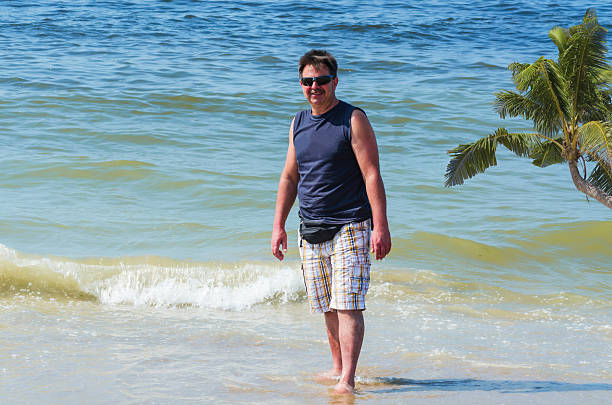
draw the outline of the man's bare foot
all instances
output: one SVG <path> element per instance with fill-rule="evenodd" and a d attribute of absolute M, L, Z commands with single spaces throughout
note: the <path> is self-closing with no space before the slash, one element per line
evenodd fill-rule
<path fill-rule="evenodd" d="M 320 373 L 315 376 L 315 380 L 320 383 L 321 383 L 337 382 L 341 375 L 341 371 L 336 371 L 332 369 L 327 371 Z"/>
<path fill-rule="evenodd" d="M 345 382 L 339 382 L 334 388 L 334 392 L 337 394 L 352 394 L 355 392 L 354 387 Z"/>

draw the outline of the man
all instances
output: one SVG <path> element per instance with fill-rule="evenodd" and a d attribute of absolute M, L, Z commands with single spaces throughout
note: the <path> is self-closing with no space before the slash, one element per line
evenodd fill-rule
<path fill-rule="evenodd" d="M 287 235 L 285 231 L 285 222 L 296 197 L 299 196 L 300 234 L 299 241 L 302 270 L 312 312 L 324 312 L 333 368 L 321 376 L 340 380 L 334 388 L 337 393 L 353 393 L 355 372 L 364 334 L 363 310 L 370 277 L 370 248 L 377 259 L 383 259 L 391 249 L 391 240 L 387 222 L 385 189 L 380 175 L 378 151 L 375 135 L 364 112 L 336 98 L 335 91 L 338 84 L 337 63 L 333 56 L 326 51 L 312 50 L 302 56 L 299 63 L 299 74 L 302 91 L 311 108 L 295 115 L 290 128 L 287 157 L 279 182 L 271 244 L 272 254 L 282 261 L 287 250 Z"/>

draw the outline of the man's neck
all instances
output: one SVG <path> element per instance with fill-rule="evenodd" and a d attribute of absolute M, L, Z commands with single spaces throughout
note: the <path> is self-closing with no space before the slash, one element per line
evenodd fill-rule
<path fill-rule="evenodd" d="M 338 98 L 334 98 L 332 102 L 329 105 L 325 106 L 312 106 L 311 104 L 311 111 L 313 115 L 320 115 L 324 114 L 329 111 L 336 106 L 339 102 Z"/>

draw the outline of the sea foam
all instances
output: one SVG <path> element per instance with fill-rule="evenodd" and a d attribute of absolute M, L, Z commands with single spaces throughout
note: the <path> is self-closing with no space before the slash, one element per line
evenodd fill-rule
<path fill-rule="evenodd" d="M 261 303 L 271 304 L 302 300 L 305 295 L 301 272 L 296 267 L 256 263 L 187 262 L 158 257 L 101 258 L 76 260 L 59 257 L 46 257 L 24 254 L 0 244 L 0 291 L 1 295 L 48 296 L 70 299 L 96 300 L 103 304 L 163 307 L 176 307 L 189 306 L 229 310 L 242 310 Z"/>

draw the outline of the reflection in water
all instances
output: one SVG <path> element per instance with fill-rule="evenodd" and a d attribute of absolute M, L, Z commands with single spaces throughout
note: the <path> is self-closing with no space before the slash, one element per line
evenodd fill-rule
<path fill-rule="evenodd" d="M 612 384 L 600 383 L 591 383 L 579 384 L 556 381 L 532 381 L 510 380 L 489 380 L 467 379 L 454 379 L 416 380 L 403 378 L 385 377 L 373 378 L 362 382 L 362 386 L 376 386 L 380 385 L 384 387 L 383 389 L 364 389 L 359 391 L 371 393 L 405 392 L 412 391 L 497 391 L 501 393 L 526 393 L 549 392 L 590 391 L 612 391 Z"/>
<path fill-rule="evenodd" d="M 333 393 L 333 389 L 330 389 L 330 393 L 328 403 L 331 405 L 351 405 L 355 404 L 356 398 L 356 396 L 352 394 L 347 394 L 341 395 Z"/>

